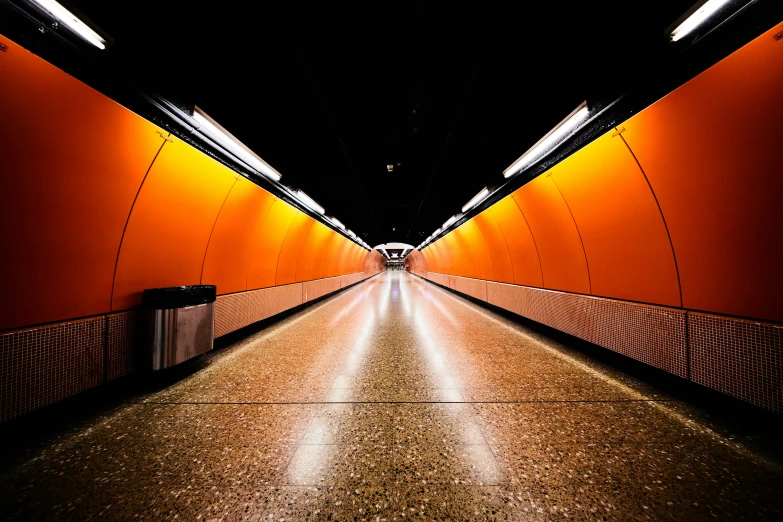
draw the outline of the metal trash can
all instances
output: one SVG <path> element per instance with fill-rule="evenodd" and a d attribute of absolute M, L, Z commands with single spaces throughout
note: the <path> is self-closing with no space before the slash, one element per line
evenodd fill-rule
<path fill-rule="evenodd" d="M 148 289 L 143 292 L 142 304 L 146 326 L 146 345 L 151 347 L 152 370 L 159 370 L 173 366 L 212 349 L 214 336 L 216 285 L 193 285 L 187 286 Z"/>

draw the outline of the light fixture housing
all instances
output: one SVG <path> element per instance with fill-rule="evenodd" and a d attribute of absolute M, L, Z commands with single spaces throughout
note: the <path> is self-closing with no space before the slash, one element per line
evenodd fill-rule
<path fill-rule="evenodd" d="M 205 134 L 228 151 L 243 163 L 252 169 L 276 181 L 281 180 L 281 175 L 273 168 L 224 128 L 202 110 L 195 106 L 192 117 L 197 124 L 197 130 Z"/>
<path fill-rule="evenodd" d="M 357 236 L 356 235 L 352 230 L 349 229 L 345 231 L 349 236 L 355 239 L 356 239 Z"/>
<path fill-rule="evenodd" d="M 455 216 L 451 216 L 443 225 L 441 228 L 444 229 L 448 228 L 448 227 L 456 221 L 457 221 L 457 217 Z"/>
<path fill-rule="evenodd" d="M 672 42 L 678 41 L 690 33 L 712 16 L 719 10 L 732 0 L 707 0 L 693 10 L 694 11 L 680 23 L 670 33 L 670 38 Z"/>
<path fill-rule="evenodd" d="M 63 6 L 54 0 L 33 0 L 31 1 L 48 12 L 54 17 L 83 39 L 101 50 L 106 50 L 106 40 L 99 35 L 85 23 Z"/>
<path fill-rule="evenodd" d="M 325 209 L 306 194 L 300 190 L 296 190 L 295 194 L 297 198 L 301 201 L 307 206 L 320 214 L 324 214 Z"/>
<path fill-rule="evenodd" d="M 485 187 L 468 202 L 461 209 L 463 213 L 467 211 L 475 206 L 482 201 L 489 195 L 489 191 L 487 187 Z"/>
<path fill-rule="evenodd" d="M 586 101 L 581 104 L 556 126 L 535 144 L 531 147 L 511 165 L 503 171 L 504 177 L 508 178 L 522 171 L 536 161 L 558 147 L 561 143 L 574 134 L 580 125 L 589 115 L 589 109 Z"/>
<path fill-rule="evenodd" d="M 336 218 L 335 217 L 331 217 L 330 219 L 333 224 L 334 224 L 343 230 L 345 230 L 345 225 L 342 223 Z"/>

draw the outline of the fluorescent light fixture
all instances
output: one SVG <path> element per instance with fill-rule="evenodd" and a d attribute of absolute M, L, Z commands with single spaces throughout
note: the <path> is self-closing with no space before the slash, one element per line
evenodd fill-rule
<path fill-rule="evenodd" d="M 503 172 L 504 177 L 508 178 L 520 172 L 555 148 L 572 134 L 576 131 L 577 127 L 586 119 L 589 114 L 586 100 L 540 140 L 535 144 Z"/>
<path fill-rule="evenodd" d="M 433 238 L 437 236 L 442 230 L 442 228 L 437 228 L 432 234 L 432 236 Z"/>
<path fill-rule="evenodd" d="M 330 219 L 335 225 L 344 230 L 345 230 L 345 225 L 338 220 L 337 218 L 333 217 L 330 218 Z"/>
<path fill-rule="evenodd" d="M 296 190 L 295 194 L 298 199 L 303 202 L 307 206 L 313 210 L 314 210 L 320 214 L 324 214 L 325 209 L 306 194 L 300 190 Z"/>
<path fill-rule="evenodd" d="M 195 106 L 193 118 L 198 124 L 197 129 L 217 142 L 244 163 L 253 169 L 276 181 L 281 180 L 281 175 L 240 141 L 199 108 Z"/>
<path fill-rule="evenodd" d="M 443 224 L 442 229 L 446 229 L 447 228 L 457 220 L 457 218 L 456 216 L 452 216 Z"/>
<path fill-rule="evenodd" d="M 106 48 L 106 41 L 72 13 L 56 1 L 52 0 L 32 0 L 38 5 L 50 13 L 61 22 L 88 42 L 102 50 Z"/>
<path fill-rule="evenodd" d="M 672 41 L 675 42 L 692 32 L 697 27 L 707 20 L 711 16 L 722 7 L 727 4 L 731 0 L 708 0 L 673 30 L 670 36 Z"/>
<path fill-rule="evenodd" d="M 355 238 L 357 237 L 355 233 L 349 229 L 345 231 L 350 237 Z"/>
<path fill-rule="evenodd" d="M 461 208 L 462 212 L 465 212 L 475 206 L 489 195 L 489 191 L 486 187 L 477 194 L 467 203 Z"/>

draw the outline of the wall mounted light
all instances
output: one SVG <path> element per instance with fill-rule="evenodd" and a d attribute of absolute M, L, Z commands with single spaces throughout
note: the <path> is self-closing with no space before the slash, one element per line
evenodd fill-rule
<path fill-rule="evenodd" d="M 344 230 L 345 230 L 345 225 L 338 220 L 337 218 L 333 217 L 330 218 L 330 219 L 335 225 Z"/>
<path fill-rule="evenodd" d="M 699 7 L 670 33 L 671 42 L 676 42 L 690 33 L 714 14 L 732 0 L 708 0 Z"/>
<path fill-rule="evenodd" d="M 468 202 L 461 209 L 463 213 L 475 206 L 489 195 L 489 190 L 485 187 Z"/>
<path fill-rule="evenodd" d="M 508 178 L 520 172 L 545 155 L 556 148 L 576 131 L 578 127 L 589 115 L 589 111 L 586 100 L 540 140 L 535 144 L 503 172 L 504 177 Z"/>
<path fill-rule="evenodd" d="M 357 236 L 356 235 L 352 230 L 348 229 L 346 232 L 349 236 L 355 239 L 356 239 Z"/>
<path fill-rule="evenodd" d="M 442 229 L 446 229 L 447 228 L 457 220 L 457 218 L 456 216 L 452 216 L 443 224 Z"/>
<path fill-rule="evenodd" d="M 314 210 L 320 214 L 324 214 L 325 209 L 306 194 L 302 190 L 297 190 L 295 193 L 296 197 L 306 205 L 313 210 Z"/>
<path fill-rule="evenodd" d="M 59 21 L 65 25 L 83 39 L 103 51 L 106 47 L 106 41 L 77 17 L 56 1 L 52 0 L 31 0 L 36 4 L 47 11 Z"/>
<path fill-rule="evenodd" d="M 205 134 L 222 146 L 248 166 L 255 170 L 276 181 L 281 180 L 281 175 L 247 147 L 240 141 L 199 108 L 195 106 L 193 114 L 193 118 L 198 124 L 197 130 Z"/>

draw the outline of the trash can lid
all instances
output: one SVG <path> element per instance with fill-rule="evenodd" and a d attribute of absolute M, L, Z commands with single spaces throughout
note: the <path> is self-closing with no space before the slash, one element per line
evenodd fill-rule
<path fill-rule="evenodd" d="M 168 309 L 179 308 L 214 302 L 216 299 L 216 285 L 191 285 L 185 286 L 158 288 L 148 289 L 144 290 L 142 298 L 142 306 L 146 308 L 159 309 Z"/>

